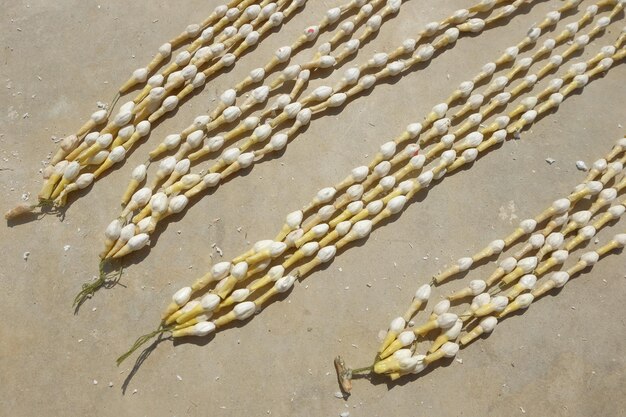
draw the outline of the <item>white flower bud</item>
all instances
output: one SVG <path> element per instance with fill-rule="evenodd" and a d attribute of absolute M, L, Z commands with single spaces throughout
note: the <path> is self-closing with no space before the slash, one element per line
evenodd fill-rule
<path fill-rule="evenodd" d="M 156 194 L 151 198 L 150 203 L 151 208 L 153 214 L 158 214 L 163 213 L 167 210 L 168 206 L 168 199 L 167 195 L 161 192 Z"/>
<path fill-rule="evenodd" d="M 170 56 L 172 49 L 172 47 L 170 43 L 165 43 L 159 47 L 158 52 L 162 57 L 166 58 Z"/>
<path fill-rule="evenodd" d="M 352 179 L 356 182 L 362 182 L 368 176 L 369 172 L 369 168 L 366 166 L 360 166 L 356 168 L 355 168 L 351 171 L 351 175 Z"/>
<path fill-rule="evenodd" d="M 432 170 L 427 170 L 429 171 L 424 172 L 417 177 L 416 181 L 423 187 L 428 187 L 432 180 L 434 175 Z"/>
<path fill-rule="evenodd" d="M 507 257 L 507 258 L 500 262 L 499 267 L 506 273 L 508 273 L 512 271 L 517 265 L 517 260 L 513 257 Z"/>
<path fill-rule="evenodd" d="M 524 273 L 528 273 L 532 271 L 536 268 L 538 261 L 537 257 L 533 256 L 534 257 L 530 257 L 524 258 L 517 262 L 517 267 L 519 267 Z"/>
<path fill-rule="evenodd" d="M 438 316 L 436 320 L 438 327 L 442 329 L 447 329 L 451 327 L 455 324 L 459 317 L 455 314 L 449 313 L 446 312 Z"/>
<path fill-rule="evenodd" d="M 519 283 L 522 287 L 528 290 L 529 290 L 533 289 L 536 284 L 537 280 L 537 276 L 530 274 L 528 274 L 521 277 Z"/>
<path fill-rule="evenodd" d="M 391 214 L 395 214 L 401 211 L 405 204 L 406 204 L 407 200 L 406 196 L 397 196 L 390 200 L 387 204 L 387 208 L 390 212 Z"/>
<path fill-rule="evenodd" d="M 319 243 L 317 242 L 307 242 L 307 243 L 303 245 L 300 249 L 305 256 L 310 256 L 317 252 L 319 249 Z"/>
<path fill-rule="evenodd" d="M 355 239 L 361 239 L 367 237 L 370 233 L 372 229 L 372 224 L 371 220 L 361 220 L 354 225 L 350 232 L 352 234 L 353 234 Z"/>
<path fill-rule="evenodd" d="M 193 327 L 193 335 L 199 337 L 203 337 L 215 331 L 216 326 L 213 322 L 203 321 L 202 322 L 196 323 Z"/>
<path fill-rule="evenodd" d="M 414 298 L 423 302 L 426 302 L 430 297 L 432 289 L 430 285 L 426 284 L 425 284 L 418 288 L 418 289 L 415 294 Z"/>
<path fill-rule="evenodd" d="M 504 240 L 500 239 L 492 241 L 488 244 L 489 248 L 494 252 L 492 253 L 497 254 L 501 253 L 504 248 L 505 244 Z"/>
<path fill-rule="evenodd" d="M 559 288 L 565 285 L 569 279 L 570 278 L 568 273 L 564 271 L 556 271 L 550 276 L 550 280 L 554 282 L 555 283 L 555 287 Z"/>
<path fill-rule="evenodd" d="M 528 241 L 532 248 L 537 249 L 544 245 L 545 241 L 545 239 L 544 235 L 537 233 L 539 234 L 535 234 L 531 235 Z"/>
<path fill-rule="evenodd" d="M 180 307 L 184 306 L 190 299 L 192 292 L 192 291 L 191 287 L 184 287 L 179 290 L 174 294 L 172 298 L 173 302 L 177 304 Z"/>
<path fill-rule="evenodd" d="M 239 157 L 241 154 L 241 150 L 238 148 L 230 148 L 225 150 L 222 154 L 221 158 L 223 159 L 226 164 L 231 164 L 235 162 Z"/>
<path fill-rule="evenodd" d="M 333 259 L 336 253 L 336 247 L 332 245 L 331 245 L 320 249 L 317 254 L 317 258 L 323 263 L 329 262 L 329 261 Z"/>
<path fill-rule="evenodd" d="M 99 124 L 105 121 L 107 116 L 107 111 L 103 109 L 104 110 L 99 110 L 93 113 L 90 117 L 93 122 L 97 124 Z"/>
<path fill-rule="evenodd" d="M 381 200 L 375 200 L 367 204 L 366 209 L 369 215 L 375 215 L 382 211 L 384 204 Z"/>
<path fill-rule="evenodd" d="M 209 312 L 215 310 L 222 300 L 220 298 L 217 294 L 206 294 L 200 301 L 200 306 L 201 304 L 203 310 L 207 312 Z"/>
<path fill-rule="evenodd" d="M 248 264 L 244 261 L 242 261 L 233 266 L 231 270 L 230 269 L 230 274 L 238 281 L 239 281 L 245 278 L 247 274 L 248 270 Z"/>
<path fill-rule="evenodd" d="M 457 260 L 457 264 L 459 268 L 460 271 L 466 271 L 471 267 L 473 263 L 473 259 L 470 257 L 464 257 Z"/>
<path fill-rule="evenodd" d="M 141 249 L 146 246 L 149 242 L 149 235 L 145 233 L 141 233 L 135 236 L 134 236 L 129 239 L 127 244 L 128 246 L 131 251 L 137 251 Z"/>
<path fill-rule="evenodd" d="M 243 302 L 236 305 L 235 306 L 232 311 L 233 311 L 235 315 L 238 320 L 245 320 L 253 315 L 256 310 L 256 306 L 253 302 L 247 301 L 248 302 Z"/>
<path fill-rule="evenodd" d="M 503 296 L 497 296 L 493 298 L 492 298 L 490 302 L 494 308 L 494 311 L 499 312 L 501 312 L 507 306 L 509 301 L 507 297 Z"/>
<path fill-rule="evenodd" d="M 113 241 L 117 240 L 120 236 L 120 235 L 122 228 L 122 223 L 119 219 L 115 219 L 117 220 L 114 220 L 109 224 L 105 230 L 105 237 L 109 240 Z"/>
<path fill-rule="evenodd" d="M 479 325 L 483 330 L 484 333 L 491 333 L 494 329 L 497 324 L 497 320 L 494 316 L 490 316 L 485 318 L 480 321 Z"/>
<path fill-rule="evenodd" d="M 363 201 L 352 201 L 346 208 L 346 210 L 353 215 L 355 215 L 358 213 L 362 210 L 364 205 Z"/>
<path fill-rule="evenodd" d="M 146 187 L 135 192 L 131 198 L 131 201 L 135 203 L 138 207 L 144 207 L 150 200 L 152 196 L 152 191 L 150 188 Z"/>
<path fill-rule="evenodd" d="M 335 229 L 339 236 L 344 236 L 348 233 L 352 226 L 352 223 L 349 221 L 343 221 L 336 226 Z"/>
<path fill-rule="evenodd" d="M 275 283 L 274 287 L 278 293 L 284 293 L 288 291 L 288 290 L 292 288 L 296 280 L 296 277 L 291 275 L 287 275 L 289 276 L 279 278 Z"/>
<path fill-rule="evenodd" d="M 431 44 L 427 44 L 422 46 L 418 49 L 416 53 L 417 57 L 419 57 L 421 61 L 428 61 L 432 56 L 434 52 L 434 48 Z"/>
<path fill-rule="evenodd" d="M 185 195 L 180 195 L 173 197 L 169 202 L 169 203 L 168 207 L 170 212 L 176 214 L 176 213 L 180 213 L 187 205 L 189 200 L 188 199 Z"/>
<path fill-rule="evenodd" d="M 393 319 L 390 324 L 389 329 L 390 332 L 398 334 L 404 330 L 406 326 L 406 322 L 402 317 L 398 317 L 394 319 Z"/>
<path fill-rule="evenodd" d="M 126 149 L 122 146 L 117 146 L 109 153 L 108 158 L 111 162 L 115 163 L 119 163 L 120 162 L 125 158 L 126 154 Z M 67 170 L 66 173 L 67 175 Z"/>

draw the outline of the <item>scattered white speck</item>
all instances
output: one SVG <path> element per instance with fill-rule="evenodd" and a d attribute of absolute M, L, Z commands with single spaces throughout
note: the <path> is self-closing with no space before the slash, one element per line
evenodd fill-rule
<path fill-rule="evenodd" d="M 177 380 L 182 381 L 182 377 L 179 375 L 176 376 Z"/>
<path fill-rule="evenodd" d="M 30 255 L 30 252 L 26 251 L 28 252 L 24 252 L 23 256 L 23 260 L 26 261 L 27 261 Z"/>
<path fill-rule="evenodd" d="M 69 245 L 64 245 L 64 246 L 63 248 L 66 253 L 71 247 L 70 245 Z"/>
<path fill-rule="evenodd" d="M 98 381 L 94 379 L 93 381 L 93 385 L 98 385 Z"/>
<path fill-rule="evenodd" d="M 340 391 L 336 391 L 334 394 L 335 398 L 343 399 L 344 397 L 342 392 Z"/>
<path fill-rule="evenodd" d="M 96 312 L 94 311 L 97 311 L 97 307 L 93 307 L 92 310 L 92 311 Z"/>
<path fill-rule="evenodd" d="M 578 170 L 583 171 L 588 171 L 588 168 L 584 161 L 580 160 L 578 161 L 576 161 L 576 166 Z"/>
<path fill-rule="evenodd" d="M 524 414 L 526 413 L 525 409 L 521 406 L 519 407 L 521 412 Z"/>
<path fill-rule="evenodd" d="M 350 416 L 350 412 L 346 411 L 345 411 L 341 413 L 340 416 L 341 417 L 348 417 Z"/>
<path fill-rule="evenodd" d="M 421 259 L 425 260 L 428 260 L 428 256 L 425 256 Z"/>
<path fill-rule="evenodd" d="M 133 394 L 135 394 L 139 391 L 136 389 L 134 389 L 132 393 Z"/>
<path fill-rule="evenodd" d="M 456 361 L 457 362 L 461 364 L 463 364 L 463 359 L 461 358 L 457 358 L 455 359 Z"/>
<path fill-rule="evenodd" d="M 552 165 L 555 161 L 556 163 L 556 160 L 552 158 L 548 157 L 550 158 L 546 158 L 545 160 L 548 164 Z"/>
<path fill-rule="evenodd" d="M 109 382 L 108 385 L 109 388 L 112 388 L 114 386 L 113 382 Z"/>
<path fill-rule="evenodd" d="M 30 194 L 28 191 L 27 193 L 23 193 L 21 197 L 23 201 L 28 201 L 29 197 L 30 199 Z"/>

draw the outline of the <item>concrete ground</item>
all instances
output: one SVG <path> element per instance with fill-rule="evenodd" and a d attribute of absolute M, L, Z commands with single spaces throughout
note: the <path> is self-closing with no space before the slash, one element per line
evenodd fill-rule
<path fill-rule="evenodd" d="M 142 146 L 87 194 L 72 201 L 63 220 L 52 216 L 1 229 L 0 250 L 5 260 L 0 269 L 0 301 L 5 323 L 0 329 L 0 414 L 16 416 L 48 415 L 139 416 L 229 416 L 252 415 L 336 416 L 347 411 L 352 416 L 625 416 L 626 291 L 625 255 L 610 257 L 525 313 L 501 323 L 493 335 L 459 352 L 459 358 L 418 378 L 392 384 L 358 379 L 348 400 L 334 397 L 338 389 L 332 359 L 340 353 L 350 365 L 368 365 L 378 345 L 378 332 L 406 308 L 416 288 L 452 261 L 511 231 L 520 219 L 530 217 L 585 178 L 574 166 L 577 159 L 590 163 L 605 154 L 623 134 L 626 66 L 620 65 L 563 103 L 560 109 L 465 170 L 435 186 L 425 199 L 407 207 L 402 216 L 372 234 L 368 241 L 343 253 L 328 267 L 313 274 L 281 302 L 272 304 L 252 321 L 193 344 L 161 343 L 128 381 L 136 355 L 118 368 L 114 361 L 138 336 L 153 329 L 171 293 L 201 275 L 212 262 L 233 257 L 248 248 L 250 242 L 276 235 L 286 213 L 302 206 L 320 188 L 336 182 L 355 166 L 367 162 L 380 144 L 400 133 L 409 122 L 418 121 L 459 84 L 524 36 L 528 27 L 561 1 L 535 1 L 507 24 L 473 38 L 465 38 L 426 67 L 379 87 L 326 118 L 317 120 L 277 159 L 259 164 L 200 201 L 153 239 L 154 248 L 132 258 L 118 286 L 95 295 L 76 316 L 70 305 L 81 284 L 96 274 L 104 227 L 119 213 L 119 200 L 132 167 L 141 162 L 150 146 Z M 161 43 L 210 12 L 218 1 L 86 1 L 0 1 L 0 209 L 4 212 L 23 199 L 36 200 L 43 160 L 57 148 L 51 139 L 72 133 L 96 107 L 98 101 L 107 102 L 132 70 L 147 63 Z M 217 95 L 261 62 L 277 47 L 288 42 L 338 0 L 309 1 L 305 9 L 229 72 L 215 80 L 151 134 L 150 144 L 186 126 L 194 116 L 209 108 Z M 407 0 L 400 13 L 358 56 L 390 49 L 427 22 L 469 5 L 471 1 Z M 625 22 L 622 13 L 602 38 L 589 44 L 588 52 L 614 41 Z M 625 231 L 620 223 L 599 237 Z"/>

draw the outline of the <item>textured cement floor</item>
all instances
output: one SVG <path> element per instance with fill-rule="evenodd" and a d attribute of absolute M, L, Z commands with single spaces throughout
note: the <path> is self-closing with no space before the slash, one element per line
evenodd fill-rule
<path fill-rule="evenodd" d="M 421 120 L 428 110 L 507 47 L 516 42 L 559 1 L 550 0 L 526 8 L 509 23 L 474 38 L 465 38 L 426 67 L 378 88 L 335 114 L 314 122 L 278 159 L 260 164 L 196 204 L 159 234 L 152 249 L 132 258 L 119 286 L 99 293 L 74 316 L 71 301 L 82 283 L 96 274 L 103 229 L 119 211 L 119 198 L 132 167 L 144 159 L 148 146 L 143 146 L 85 195 L 72 201 L 63 221 L 53 216 L 0 229 L 0 302 L 4 325 L 0 329 L 0 415 L 137 416 L 336 416 L 348 410 L 351 416 L 626 416 L 626 385 L 625 256 L 612 256 L 566 286 L 556 297 L 548 296 L 524 314 L 501 323 L 492 336 L 459 352 L 463 364 L 453 361 L 417 379 L 392 384 L 358 379 L 348 400 L 338 399 L 332 358 L 341 353 L 350 365 L 367 365 L 377 347 L 378 332 L 406 307 L 415 289 L 448 263 L 509 232 L 520 219 L 532 215 L 585 177 L 574 165 L 580 159 L 591 163 L 624 134 L 626 65 L 619 65 L 520 136 L 476 162 L 472 168 L 443 181 L 391 223 L 375 232 L 366 242 L 340 255 L 331 266 L 315 273 L 280 303 L 274 303 L 250 322 L 194 344 L 160 343 L 122 391 L 136 356 L 118 368 L 114 360 L 137 336 L 153 329 L 171 292 L 198 277 L 214 260 L 237 255 L 258 239 L 274 236 L 287 212 L 301 207 L 320 188 L 338 181 L 353 167 L 367 162 L 380 143 L 400 133 L 407 123 Z M 41 164 L 56 147 L 50 137 L 71 134 L 96 107 L 97 101 L 107 102 L 132 70 L 146 63 L 162 42 L 207 14 L 218 3 L 214 0 L 154 1 L 0 0 L 0 209 L 4 211 L 39 190 Z M 306 9 L 239 63 L 151 133 L 151 144 L 187 125 L 195 115 L 209 108 L 215 96 L 263 61 L 275 48 L 288 42 L 337 0 L 309 1 Z M 400 13 L 359 56 L 390 48 L 429 21 L 440 18 L 470 1 L 407 0 Z M 615 39 L 625 22 L 622 14 L 603 39 L 590 44 L 595 49 Z M 623 223 L 601 236 L 624 231 Z"/>

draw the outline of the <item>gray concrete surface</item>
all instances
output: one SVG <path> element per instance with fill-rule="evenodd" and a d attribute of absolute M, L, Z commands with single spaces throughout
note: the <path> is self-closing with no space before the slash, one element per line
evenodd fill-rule
<path fill-rule="evenodd" d="M 314 122 L 278 159 L 257 165 L 247 175 L 232 180 L 188 210 L 184 217 L 166 227 L 150 251 L 132 259 L 119 286 L 98 294 L 75 316 L 70 305 L 81 284 L 96 274 L 103 229 L 119 211 L 119 199 L 131 169 L 144 158 L 149 146 L 143 146 L 82 198 L 72 202 L 63 221 L 50 215 L 38 221 L 0 229 L 0 303 L 4 319 L 0 331 L 0 414 L 16 416 L 51 415 L 92 416 L 336 416 L 347 410 L 351 416 L 625 416 L 626 321 L 623 300 L 626 294 L 625 255 L 608 257 L 593 270 L 568 284 L 557 296 L 544 299 L 522 316 L 506 320 L 491 336 L 460 352 L 463 362 L 437 368 L 419 379 L 390 384 L 356 380 L 352 397 L 338 400 L 332 358 L 341 353 L 351 365 L 367 364 L 378 346 L 377 335 L 408 304 L 415 289 L 448 263 L 509 232 L 519 219 L 532 215 L 585 177 L 574 165 L 579 158 L 591 163 L 623 135 L 626 67 L 621 64 L 525 133 L 434 188 L 424 201 L 410 205 L 400 218 L 375 232 L 365 244 L 351 249 L 297 287 L 288 298 L 267 308 L 251 322 L 195 344 L 162 343 L 143 364 L 122 395 L 122 386 L 136 357 L 117 368 L 114 360 L 139 335 L 152 330 L 171 292 L 199 276 L 220 255 L 210 246 L 215 242 L 228 258 L 245 250 L 250 242 L 275 235 L 286 213 L 309 201 L 316 190 L 339 180 L 354 166 L 367 162 L 380 143 L 399 133 L 407 123 L 421 120 L 427 110 L 519 38 L 558 1 L 540 1 L 507 24 L 472 39 L 463 39 L 428 66 L 390 84 L 384 84 L 335 115 Z M 39 188 L 41 163 L 56 147 L 50 137 L 70 134 L 96 107 L 96 101 L 106 102 L 133 69 L 146 63 L 163 41 L 210 12 L 217 1 L 25 1 L 0 0 L 0 175 L 1 211 L 8 210 L 30 191 L 32 202 Z M 220 77 L 151 134 L 151 144 L 184 127 L 225 89 L 338 1 L 313 1 L 279 33 L 273 35 L 229 73 Z M 393 23 L 385 25 L 377 39 L 369 43 L 360 56 L 390 48 L 425 24 L 471 2 L 464 1 L 408 0 Z M 589 51 L 614 40 L 625 22 L 622 15 L 601 40 L 592 42 Z M 601 236 L 618 232 L 623 223 Z"/>

